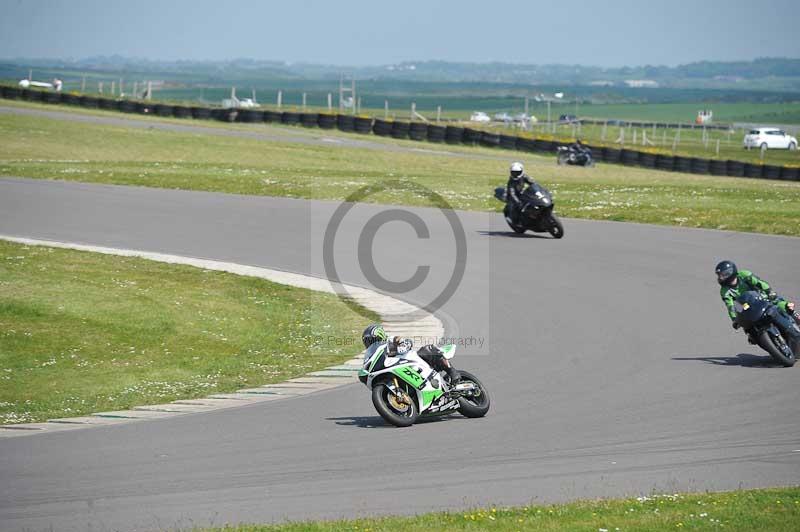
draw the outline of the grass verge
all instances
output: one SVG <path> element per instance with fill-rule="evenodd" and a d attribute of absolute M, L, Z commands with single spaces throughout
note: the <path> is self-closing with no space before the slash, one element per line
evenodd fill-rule
<path fill-rule="evenodd" d="M 360 352 L 359 334 L 366 320 L 352 311 L 334 295 L 295 288 L 259 279 L 139 259 L 12 243 L 0 240 L 0 423 L 32 422 L 202 396 L 285 380 L 348 359 Z"/>
<path fill-rule="evenodd" d="M 225 532 L 312 531 L 322 532 L 345 531 L 373 532 L 401 530 L 427 532 L 431 530 L 519 531 L 524 530 L 578 532 L 598 532 L 686 530 L 714 530 L 737 531 L 769 530 L 773 532 L 796 531 L 800 518 L 800 488 L 793 487 L 716 493 L 655 495 L 630 499 L 583 501 L 560 505 L 515 507 L 511 508 L 492 507 L 458 512 L 431 513 L 413 517 L 388 517 L 382 518 L 285 524 L 272 526 L 241 526 L 212 529 Z"/>
<path fill-rule="evenodd" d="M 680 174 L 602 164 L 594 169 L 556 166 L 555 158 L 505 151 L 482 149 L 470 150 L 408 142 L 400 144 L 424 149 L 404 152 L 282 142 L 271 142 L 201 133 L 183 133 L 79 123 L 24 116 L 0 115 L 0 175 L 260 195 L 342 200 L 360 187 L 389 179 L 414 183 L 438 192 L 456 209 L 498 212 L 503 206 L 492 197 L 492 187 L 505 184 L 508 162 L 517 158 L 525 161 L 530 174 L 554 191 L 557 212 L 568 217 L 675 225 L 800 236 L 800 183 Z M 428 200 L 403 187 L 371 196 L 366 202 L 428 206 Z"/>

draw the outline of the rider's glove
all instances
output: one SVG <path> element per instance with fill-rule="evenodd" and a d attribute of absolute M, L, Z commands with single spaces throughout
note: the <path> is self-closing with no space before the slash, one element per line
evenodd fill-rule
<path fill-rule="evenodd" d="M 771 301 L 776 299 L 777 297 L 777 293 L 771 290 L 767 293 L 767 299 Z"/>
<path fill-rule="evenodd" d="M 736 330 L 738 330 L 740 327 L 740 323 L 739 325 L 738 321 L 734 320 L 732 323 L 732 327 Z"/>

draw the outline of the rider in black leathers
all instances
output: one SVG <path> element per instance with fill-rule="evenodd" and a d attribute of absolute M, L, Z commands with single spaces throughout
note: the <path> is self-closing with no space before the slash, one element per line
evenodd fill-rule
<path fill-rule="evenodd" d="M 523 165 L 519 162 L 514 162 L 510 167 L 510 174 L 506 190 L 506 200 L 511 208 L 511 215 L 512 219 L 516 219 L 521 207 L 521 201 L 520 196 L 526 185 L 532 185 L 536 183 L 525 174 Z"/>

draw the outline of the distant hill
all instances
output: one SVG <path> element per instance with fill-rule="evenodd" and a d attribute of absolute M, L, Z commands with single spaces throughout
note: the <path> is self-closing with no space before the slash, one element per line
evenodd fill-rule
<path fill-rule="evenodd" d="M 29 68 L 43 68 L 47 70 L 157 74 L 173 79 L 183 78 L 235 81 L 239 79 L 285 80 L 322 80 L 337 79 L 343 72 L 360 80 L 389 80 L 425 82 L 525 84 L 530 85 L 607 86 L 624 85 L 626 80 L 647 80 L 662 88 L 734 88 L 766 90 L 800 90 L 800 59 L 780 58 L 760 58 L 752 61 L 724 62 L 703 61 L 673 67 L 648 65 L 631 67 L 605 68 L 591 66 L 554 64 L 472 63 L 437 61 L 408 61 L 397 64 L 359 67 L 305 63 L 290 63 L 250 59 L 234 59 L 226 61 L 161 61 L 113 56 L 98 56 L 76 60 L 40 59 L 20 59 L 1 61 L 5 66 L 0 75 L 15 66 L 22 70 Z"/>

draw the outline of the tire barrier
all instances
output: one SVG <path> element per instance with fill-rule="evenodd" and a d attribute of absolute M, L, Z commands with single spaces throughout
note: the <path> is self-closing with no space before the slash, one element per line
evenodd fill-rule
<path fill-rule="evenodd" d="M 657 169 L 665 171 L 673 171 L 675 167 L 675 156 L 659 154 L 656 158 L 655 165 Z"/>
<path fill-rule="evenodd" d="M 391 134 L 392 138 L 400 139 L 404 139 L 408 138 L 410 129 L 410 124 L 407 122 L 401 122 L 398 121 L 394 122 L 393 121 Z"/>
<path fill-rule="evenodd" d="M 639 165 L 649 169 L 655 168 L 656 164 L 656 154 L 651 153 L 647 152 L 640 152 L 639 159 Z"/>
<path fill-rule="evenodd" d="M 464 128 L 457 126 L 446 126 L 445 131 L 445 142 L 449 144 L 460 144 L 463 142 L 464 132 Z"/>
<path fill-rule="evenodd" d="M 212 118 L 220 121 L 227 122 L 235 122 L 238 116 L 239 112 L 235 109 L 214 109 L 212 112 Z"/>
<path fill-rule="evenodd" d="M 715 159 L 710 161 L 710 171 L 712 175 L 717 176 L 727 176 L 727 161 L 723 160 L 717 160 Z"/>
<path fill-rule="evenodd" d="M 192 118 L 191 108 L 183 106 L 173 106 L 173 115 L 177 118 Z"/>
<path fill-rule="evenodd" d="M 2 94 L 3 98 L 10 99 L 19 99 L 21 96 L 21 90 L 16 87 L 11 87 L 3 86 L 2 89 Z"/>
<path fill-rule="evenodd" d="M 118 100 L 116 109 L 121 112 L 130 113 L 135 112 L 135 103 L 131 101 L 127 100 Z"/>
<path fill-rule="evenodd" d="M 322 129 L 331 129 L 335 128 L 337 123 L 337 119 L 336 115 L 320 113 L 318 120 L 319 127 Z"/>
<path fill-rule="evenodd" d="M 46 103 L 57 104 L 61 103 L 62 98 L 62 94 L 59 92 L 48 92 L 44 94 L 43 101 Z"/>
<path fill-rule="evenodd" d="M 295 112 L 282 112 L 280 122 L 286 125 L 296 125 L 300 123 L 300 114 Z"/>
<path fill-rule="evenodd" d="M 483 131 L 481 135 L 480 144 L 486 147 L 498 147 L 500 143 L 500 135 L 496 133 L 487 132 Z"/>
<path fill-rule="evenodd" d="M 417 141 L 423 141 L 427 140 L 428 128 L 427 124 L 419 122 L 411 122 L 409 128 L 409 139 Z"/>
<path fill-rule="evenodd" d="M 620 160 L 623 165 L 630 166 L 637 166 L 639 163 L 640 152 L 626 149 L 621 149 Z"/>
<path fill-rule="evenodd" d="M 434 125 L 393 121 L 348 115 L 246 110 L 175 106 L 163 103 L 112 99 L 92 95 L 25 89 L 15 86 L 0 85 L 0 97 L 7 99 L 18 99 L 56 104 L 77 105 L 92 109 L 99 108 L 129 113 L 154 114 L 164 117 L 211 119 L 232 122 L 237 120 L 250 123 L 272 122 L 328 129 L 337 128 L 345 132 L 372 133 L 379 136 L 390 136 L 400 139 L 410 138 L 420 141 L 489 146 L 528 152 L 552 153 L 560 143 L 552 140 L 488 132 L 452 125 Z M 623 148 L 590 146 L 598 161 L 687 173 L 737 177 L 777 179 L 800 181 L 800 167 L 765 165 L 732 160 L 727 161 L 645 152 Z M 677 128 L 678 124 L 660 123 L 627 122 L 628 127 L 660 128 Z M 603 125 L 607 121 L 581 120 L 582 123 Z M 707 129 L 730 129 L 727 125 L 703 126 Z M 696 129 L 692 124 L 681 124 L 682 127 Z"/>
<path fill-rule="evenodd" d="M 319 113 L 301 113 L 300 118 L 301 125 L 308 128 L 313 127 L 318 127 L 319 117 Z"/>
<path fill-rule="evenodd" d="M 42 101 L 43 96 L 43 92 L 38 90 L 30 89 L 23 89 L 22 94 L 22 99 L 28 101 L 38 102 Z"/>
<path fill-rule="evenodd" d="M 85 96 L 80 96 L 80 105 L 85 108 L 94 108 L 94 109 L 98 108 L 99 103 L 97 97 Z"/>
<path fill-rule="evenodd" d="M 386 137 L 391 135 L 392 127 L 392 122 L 387 120 L 381 119 L 375 119 L 373 126 L 373 132 L 375 135 L 382 136 Z"/>
<path fill-rule="evenodd" d="M 689 175 L 692 171 L 692 159 L 689 157 L 682 157 L 679 155 L 675 155 L 675 172 L 682 172 Z"/>
<path fill-rule="evenodd" d="M 767 179 L 776 179 L 774 180 L 780 179 L 781 173 L 781 167 L 772 165 L 763 165 L 763 177 Z"/>
<path fill-rule="evenodd" d="M 602 160 L 605 162 L 617 164 L 620 163 L 621 157 L 621 149 L 603 147 L 601 151 Z"/>
<path fill-rule="evenodd" d="M 98 98 L 98 108 L 105 110 L 114 110 L 117 108 L 117 104 L 116 100 L 105 98 Z"/>
<path fill-rule="evenodd" d="M 210 108 L 200 107 L 191 107 L 191 114 L 194 119 L 210 119 L 212 115 L 212 111 Z"/>
<path fill-rule="evenodd" d="M 759 164 L 745 163 L 744 166 L 744 176 L 750 178 L 755 178 L 760 179 L 764 177 L 763 172 L 763 165 Z"/>
<path fill-rule="evenodd" d="M 355 128 L 355 117 L 351 115 L 343 115 L 339 114 L 337 117 L 337 127 L 340 131 L 347 132 L 354 132 Z"/>
<path fill-rule="evenodd" d="M 521 151 L 528 152 L 532 152 L 536 151 L 535 146 L 535 140 L 531 138 L 520 137 L 517 143 L 517 149 Z"/>
<path fill-rule="evenodd" d="M 796 181 L 800 178 L 800 169 L 796 167 L 789 167 L 783 166 L 785 167 L 781 167 L 780 178 L 781 180 Z"/>
<path fill-rule="evenodd" d="M 367 134 L 371 133 L 372 129 L 372 118 L 359 116 L 356 116 L 354 120 L 354 129 L 356 133 L 363 134 Z"/>
<path fill-rule="evenodd" d="M 64 93 L 66 94 L 62 94 L 61 101 L 63 104 L 72 105 L 80 105 L 80 96 L 74 94 L 68 93 Z"/>
<path fill-rule="evenodd" d="M 162 117 L 169 117 L 173 116 L 173 106 L 165 104 L 155 104 L 153 110 L 156 115 Z"/>
<path fill-rule="evenodd" d="M 481 131 L 468 128 L 464 128 L 462 143 L 470 145 L 476 145 L 480 140 L 482 135 Z"/>
<path fill-rule="evenodd" d="M 520 139 L 520 137 L 509 135 L 502 135 L 502 133 L 499 137 L 499 144 L 501 148 L 509 150 L 517 150 Z"/>
<path fill-rule="evenodd" d="M 446 130 L 445 126 L 435 125 L 428 125 L 428 142 L 441 143 L 445 141 Z"/>
<path fill-rule="evenodd" d="M 534 150 L 540 152 L 550 152 L 555 151 L 554 142 L 549 140 L 539 139 L 534 139 Z"/>
<path fill-rule="evenodd" d="M 264 121 L 263 111 L 261 111 L 250 109 L 246 109 L 240 111 L 237 116 L 237 121 L 247 123 L 259 123 Z"/>
<path fill-rule="evenodd" d="M 726 162 L 726 175 L 733 177 L 744 177 L 744 163 L 740 161 L 728 160 Z"/>
<path fill-rule="evenodd" d="M 690 159 L 691 163 L 691 173 L 700 174 L 708 174 L 710 171 L 710 161 L 707 159 L 703 159 L 694 157 Z"/>

